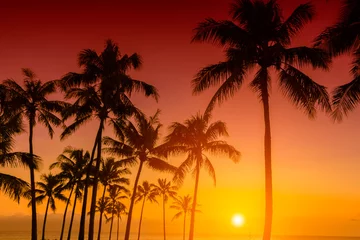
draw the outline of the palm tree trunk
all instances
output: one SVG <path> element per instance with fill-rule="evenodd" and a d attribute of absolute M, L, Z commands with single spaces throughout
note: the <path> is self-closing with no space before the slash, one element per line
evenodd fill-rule
<path fill-rule="evenodd" d="M 93 240 L 94 238 L 94 233 L 95 213 L 97 195 L 97 191 L 99 172 L 101 160 L 102 140 L 103 120 L 101 120 L 100 123 L 99 132 L 97 142 L 97 156 L 95 169 L 94 176 L 94 181 L 92 191 L 92 196 L 90 208 L 89 227 L 89 231 L 88 240 Z"/>
<path fill-rule="evenodd" d="M 30 168 L 30 172 L 31 192 L 31 197 L 32 217 L 32 223 L 31 236 L 31 240 L 37 240 L 37 216 L 36 211 L 35 192 L 35 176 L 33 162 L 34 162 L 33 151 L 33 129 L 34 117 L 31 116 L 29 122 L 29 129 L 30 127 L 29 134 L 29 151 L 31 159 Z"/>
<path fill-rule="evenodd" d="M 40 239 L 44 240 L 45 238 L 45 233 L 46 223 L 48 210 L 50 199 L 49 197 L 48 199 L 45 212 L 43 225 L 42 234 L 42 238 Z"/>
<path fill-rule="evenodd" d="M 72 213 L 70 221 L 70 223 L 69 227 L 67 240 L 70 240 L 71 236 L 72 228 L 74 217 L 76 206 L 77 199 L 78 185 L 75 190 L 75 195 L 74 202 L 73 206 Z"/>
<path fill-rule="evenodd" d="M 186 232 L 185 233 L 186 227 L 186 213 L 185 211 L 184 217 L 183 230 L 183 240 L 185 240 L 185 236 Z"/>
<path fill-rule="evenodd" d="M 137 240 L 138 240 L 140 239 L 141 227 L 143 214 L 144 206 L 146 199 L 145 197 L 144 197 L 142 206 L 140 218 L 139 223 L 138 236 Z"/>
<path fill-rule="evenodd" d="M 120 218 L 120 213 L 118 213 L 117 226 L 117 240 L 119 240 L 119 232 Z"/>
<path fill-rule="evenodd" d="M 98 231 L 98 235 L 97 240 L 100 240 L 101 230 L 102 226 L 102 222 L 103 212 L 100 212 L 99 225 Z M 104 185 L 104 188 L 102 196 L 102 202 L 104 202 L 105 193 L 106 189 L 106 185 Z"/>
<path fill-rule="evenodd" d="M 163 226 L 164 240 L 166 240 L 166 233 L 165 218 L 165 197 L 163 194 Z"/>
<path fill-rule="evenodd" d="M 196 170 L 196 179 L 194 192 L 194 196 L 192 208 L 190 224 L 189 239 L 189 240 L 193 240 L 194 238 L 194 233 L 195 217 L 197 201 L 197 193 L 199 180 L 200 168 L 200 167 L 197 163 Z"/>
<path fill-rule="evenodd" d="M 73 185 L 70 192 L 69 197 L 67 201 L 66 206 L 64 212 L 62 223 L 60 238 L 60 240 L 64 239 L 63 238 L 64 231 L 66 219 L 67 211 L 71 198 L 74 188 L 74 185 Z"/>
<path fill-rule="evenodd" d="M 131 225 L 132 215 L 134 203 L 136 195 L 136 192 L 140 175 L 142 170 L 143 163 L 141 160 L 140 163 L 139 167 L 135 181 L 130 203 L 128 215 L 127 220 L 125 235 L 125 240 L 129 240 Z"/>
<path fill-rule="evenodd" d="M 111 224 L 110 227 L 109 240 L 111 240 L 112 232 L 113 225 L 113 221 L 114 213 L 113 214 L 114 210 L 113 208 L 112 210 Z"/>
<path fill-rule="evenodd" d="M 269 103 L 269 99 L 267 87 L 263 87 L 262 92 L 262 98 L 264 110 L 265 134 L 264 138 L 265 156 L 265 213 L 265 222 L 264 227 L 263 240 L 270 240 L 271 236 L 272 220 L 272 212 L 273 214 L 272 203 L 273 200 L 272 195 L 272 181 L 271 146 L 271 137 L 270 122 Z"/>
<path fill-rule="evenodd" d="M 92 166 L 95 154 L 95 151 L 97 147 L 99 133 L 100 131 L 100 126 L 99 128 L 96 137 L 94 145 L 92 151 L 89 164 L 88 164 L 86 176 L 84 191 L 82 209 L 80 223 L 80 227 L 79 231 L 78 240 L 84 240 L 85 229 L 86 211 L 87 200 L 88 192 L 88 188 L 90 184 L 90 182 L 91 166 Z"/>

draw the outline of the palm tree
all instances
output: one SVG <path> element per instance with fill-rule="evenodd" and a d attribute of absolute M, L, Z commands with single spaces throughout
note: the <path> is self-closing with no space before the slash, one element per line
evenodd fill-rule
<path fill-rule="evenodd" d="M 54 131 L 51 125 L 58 126 L 62 123 L 61 119 L 56 116 L 53 112 L 60 112 L 67 104 L 60 101 L 51 101 L 46 98 L 56 91 L 55 81 L 49 81 L 43 84 L 30 69 L 22 69 L 24 77 L 24 88 L 18 84 L 15 80 L 9 79 L 2 83 L 8 97 L 7 104 L 13 109 L 16 114 L 20 114 L 22 119 L 25 118 L 28 120 L 29 134 L 29 154 L 32 159 L 34 155 L 33 150 L 33 129 L 36 123 L 41 123 L 46 127 L 51 138 L 53 137 Z M 37 226 L 35 196 L 35 178 L 34 174 L 35 168 L 30 165 L 30 180 L 32 204 L 32 231 L 31 240 L 37 240 Z"/>
<path fill-rule="evenodd" d="M 170 181 L 168 183 L 166 179 L 158 179 L 158 185 L 153 185 L 153 186 L 156 192 L 157 190 L 158 195 L 162 197 L 163 203 L 163 226 L 164 240 L 166 240 L 166 235 L 165 216 L 165 205 L 170 197 L 174 199 L 176 197 L 178 188 L 176 186 L 172 186 Z"/>
<path fill-rule="evenodd" d="M 20 165 L 24 166 L 28 168 L 33 165 L 34 169 L 38 169 L 39 158 L 37 157 L 34 158 L 35 161 L 32 164 L 29 154 L 20 152 L 12 152 L 12 149 L 14 141 L 14 135 L 21 133 L 23 129 L 20 115 L 9 116 L 3 112 L 0 116 L 0 166 L 5 167 L 5 166 L 16 167 Z M 19 202 L 21 197 L 27 192 L 30 187 L 28 183 L 21 179 L 11 175 L 3 173 L 0 173 L 0 189 L 3 194 L 5 194 L 15 201 Z"/>
<path fill-rule="evenodd" d="M 36 203 L 42 203 L 44 199 L 48 198 L 47 199 L 47 203 L 44 218 L 42 233 L 42 238 L 40 239 L 44 240 L 45 238 L 45 232 L 47 216 L 49 205 L 54 212 L 56 211 L 56 207 L 55 200 L 57 199 L 66 202 L 67 198 L 63 195 L 62 191 L 64 190 L 64 186 L 61 179 L 58 175 L 53 175 L 50 173 L 47 175 L 43 174 L 41 177 L 42 182 L 37 182 L 36 184 L 38 188 L 36 190 L 37 195 L 35 199 Z M 31 202 L 28 204 L 31 205 Z"/>
<path fill-rule="evenodd" d="M 194 190 L 192 210 L 190 226 L 189 239 L 193 239 L 194 232 L 195 216 L 197 201 L 197 196 L 200 171 L 203 166 L 213 179 L 216 185 L 216 181 L 215 170 L 209 158 L 204 154 L 207 152 L 211 154 L 221 154 L 226 155 L 236 163 L 240 157 L 240 152 L 236 150 L 233 146 L 229 145 L 226 141 L 218 140 L 219 137 L 228 136 L 227 129 L 225 123 L 220 120 L 210 124 L 210 114 L 202 115 L 198 114 L 185 121 L 184 124 L 176 122 L 169 127 L 171 133 L 166 137 L 165 150 L 169 154 L 187 154 L 186 160 L 178 167 L 173 180 L 181 185 L 185 177 L 186 173 L 192 169 L 192 173 L 195 178 L 195 186 Z"/>
<path fill-rule="evenodd" d="M 105 150 L 110 153 L 127 158 L 121 160 L 126 164 L 131 165 L 139 164 L 137 174 L 135 180 L 131 199 L 129 209 L 125 234 L 125 240 L 129 240 L 132 216 L 138 183 L 142 170 L 144 164 L 153 169 L 161 171 L 168 171 L 173 172 L 177 169 L 162 159 L 157 143 L 159 140 L 159 131 L 161 127 L 158 117 L 160 111 L 157 111 L 154 116 L 148 118 L 142 114 L 135 114 L 135 124 L 128 120 L 126 127 L 118 128 L 118 133 L 117 133 L 119 140 L 116 140 L 109 137 L 104 137 L 104 144 L 109 147 L 105 148 Z"/>
<path fill-rule="evenodd" d="M 234 95 L 241 86 L 247 73 L 254 69 L 257 71 L 250 85 L 261 101 L 263 106 L 265 127 L 264 145 L 265 149 L 265 193 L 266 197 L 265 210 L 264 240 L 270 240 L 271 235 L 272 215 L 272 174 L 270 117 L 269 106 L 269 94 L 271 83 L 271 71 L 278 72 L 279 86 L 285 96 L 298 108 L 303 110 L 311 118 L 316 117 L 316 105 L 327 112 L 331 111 L 328 94 L 325 87 L 318 84 L 297 68 L 310 65 L 315 69 L 322 69 L 327 70 L 331 60 L 330 56 L 323 50 L 304 46 L 298 47 L 291 47 L 291 40 L 298 34 L 305 24 L 311 21 L 315 12 L 312 4 L 308 3 L 299 5 L 290 15 L 287 19 L 283 18 L 280 7 L 276 0 L 265 1 L 255 0 L 237 0 L 230 6 L 230 20 L 224 20 L 218 21 L 210 18 L 199 24 L 195 31 L 193 42 L 208 42 L 215 43 L 223 47 L 226 56 L 224 61 L 204 67 L 192 81 L 193 93 L 197 94 L 213 86 L 221 85 L 211 100 L 207 111 L 212 109 L 216 103 L 221 103 Z"/>
<path fill-rule="evenodd" d="M 71 72 L 65 75 L 62 79 L 62 88 L 66 92 L 65 99 L 76 98 L 75 103 L 65 111 L 63 113 L 63 118 L 67 119 L 72 116 L 75 116 L 75 121 L 65 129 L 62 135 L 62 139 L 76 131 L 82 125 L 95 118 L 100 122 L 92 152 L 90 162 L 90 166 L 92 166 L 96 147 L 97 149 L 97 157 L 94 175 L 94 184 L 90 209 L 89 234 L 89 240 L 93 240 L 94 228 L 94 221 L 98 178 L 101 159 L 101 150 L 102 132 L 107 123 L 115 125 L 116 120 L 123 119 L 138 111 L 133 105 L 129 97 L 133 92 L 141 92 L 148 96 L 153 96 L 157 101 L 158 95 L 157 90 L 152 86 L 141 81 L 132 79 L 127 72 L 132 69 L 139 69 L 142 62 L 140 56 L 135 53 L 130 56 L 126 55 L 121 55 L 117 45 L 110 40 L 107 40 L 103 53 L 97 54 L 93 49 L 85 49 L 80 53 L 78 58 L 80 67 L 82 67 L 82 73 L 75 73 Z M 79 239 L 83 240 L 84 236 L 85 220 L 90 170 L 87 172 L 87 180 L 84 191 L 84 196 L 79 235 Z"/>
<path fill-rule="evenodd" d="M 109 197 L 105 197 L 105 198 L 102 197 L 98 199 L 97 204 L 95 210 L 95 212 L 99 212 L 100 214 L 99 224 L 98 237 L 97 239 L 100 240 L 101 231 L 102 227 L 102 215 L 107 212 L 111 211 L 112 207 L 111 205 L 111 201 Z"/>
<path fill-rule="evenodd" d="M 116 209 L 118 204 L 123 205 L 119 208 L 125 209 L 125 205 L 122 203 L 120 202 L 124 199 L 127 199 L 129 194 L 129 191 L 123 187 L 118 185 L 111 185 L 108 190 L 111 206 L 108 210 L 111 210 L 107 212 L 110 214 L 111 214 L 111 222 L 110 227 L 109 240 L 111 240 L 112 231 L 114 215 L 116 215 L 117 214 Z M 128 194 L 126 195 L 122 194 L 124 193 Z"/>
<path fill-rule="evenodd" d="M 119 233 L 120 225 L 121 215 L 123 214 L 127 214 L 126 210 L 126 206 L 122 203 L 121 202 L 117 202 L 115 205 L 115 208 L 114 208 L 117 219 L 117 240 L 119 240 Z"/>
<path fill-rule="evenodd" d="M 140 216 L 139 225 L 138 236 L 137 240 L 141 239 L 140 238 L 141 229 L 142 219 L 143 215 L 144 207 L 146 201 L 155 202 L 157 203 L 156 197 L 158 196 L 158 192 L 155 189 L 153 184 L 149 184 L 149 182 L 147 181 L 145 181 L 141 184 L 143 185 L 138 185 L 136 194 L 135 199 L 135 203 L 142 201 L 141 213 Z"/>
<path fill-rule="evenodd" d="M 69 196 L 65 208 L 62 223 L 60 238 L 62 240 L 64 231 L 67 212 L 68 207 L 70 203 L 73 192 L 75 191 L 76 195 L 74 198 L 73 212 L 71 218 L 68 234 L 68 239 L 70 239 L 73 219 L 76 203 L 77 199 L 81 196 L 81 192 L 87 165 L 90 159 L 90 154 L 82 149 L 75 149 L 71 147 L 66 147 L 62 154 L 58 156 L 57 161 L 50 165 L 50 169 L 57 167 L 61 168 L 61 172 L 59 175 L 64 182 L 66 182 L 64 187 L 70 190 Z"/>
<path fill-rule="evenodd" d="M 85 184 L 85 180 L 83 179 L 77 183 L 75 190 L 75 193 L 73 207 L 70 221 L 68 233 L 67 240 L 70 240 L 71 238 L 72 229 L 75 213 L 76 205 L 77 201 L 81 201 L 83 197 L 83 191 Z"/>
<path fill-rule="evenodd" d="M 333 109 L 332 118 L 337 121 L 341 121 L 344 115 L 347 116 L 349 112 L 353 110 L 359 102 L 360 90 L 360 73 L 359 69 L 360 63 L 360 31 L 358 27 L 360 23 L 360 18 L 359 14 L 360 8 L 360 2 L 356 0 L 344 0 L 341 12 L 340 17 L 334 25 L 327 28 L 315 39 L 315 46 L 320 46 L 327 50 L 332 56 L 338 56 L 346 52 L 351 54 L 353 59 L 350 72 L 353 78 L 353 80 L 336 88 L 333 92 L 333 98 L 332 103 L 334 108 Z"/>
<path fill-rule="evenodd" d="M 187 195 L 183 197 L 181 196 L 179 196 L 175 198 L 173 204 L 169 207 L 178 211 L 174 216 L 172 220 L 174 220 L 184 215 L 183 230 L 183 240 L 185 240 L 186 228 L 186 217 L 188 213 L 191 214 L 192 205 L 191 201 L 192 199 L 190 195 Z"/>
<path fill-rule="evenodd" d="M 107 189 L 108 186 L 117 186 L 123 190 L 127 193 L 129 193 L 129 191 L 121 185 L 129 185 L 129 180 L 128 178 L 120 177 L 125 174 L 130 174 L 130 171 L 126 168 L 122 168 L 122 163 L 121 161 L 117 161 L 116 162 L 114 158 L 108 158 L 104 161 L 102 161 L 102 167 L 99 174 L 99 180 L 102 184 L 104 188 L 102 196 L 101 201 L 104 201 L 105 197 L 105 193 Z M 101 228 L 101 224 L 99 224 L 98 236 L 98 240 L 100 240 Z M 102 222 L 103 212 L 100 212 L 100 222 Z"/>

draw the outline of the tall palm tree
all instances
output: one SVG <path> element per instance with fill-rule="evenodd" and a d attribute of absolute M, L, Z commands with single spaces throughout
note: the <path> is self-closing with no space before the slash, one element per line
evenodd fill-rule
<path fill-rule="evenodd" d="M 46 208 L 44 218 L 42 233 L 42 238 L 40 239 L 44 240 L 45 238 L 45 233 L 47 216 L 49 205 L 54 212 L 56 211 L 56 207 L 55 200 L 57 199 L 66 202 L 67 198 L 63 195 L 64 186 L 61 179 L 58 175 L 53 175 L 50 173 L 47 175 L 43 174 L 41 177 L 42 182 L 38 182 L 36 183 L 37 187 L 36 191 L 37 195 L 35 199 L 36 203 L 42 203 L 47 197 L 47 201 Z M 31 202 L 28 204 L 31 205 Z"/>
<path fill-rule="evenodd" d="M 172 186 L 171 183 L 172 182 L 169 182 L 165 179 L 158 179 L 158 185 L 153 185 L 155 190 L 156 192 L 157 190 L 158 195 L 162 197 L 163 205 L 163 228 L 164 240 L 166 240 L 166 230 L 165 221 L 166 223 L 165 216 L 165 206 L 169 198 L 169 197 L 174 199 L 176 197 L 178 188 L 176 186 Z"/>
<path fill-rule="evenodd" d="M 119 240 L 119 233 L 120 225 L 121 215 L 127 214 L 126 210 L 126 206 L 122 203 L 118 201 L 115 205 L 115 206 L 114 210 L 117 218 L 117 238 L 115 239 Z"/>
<path fill-rule="evenodd" d="M 64 149 L 63 153 L 58 156 L 57 161 L 50 165 L 50 169 L 57 167 L 61 169 L 61 171 L 59 175 L 65 183 L 65 188 L 70 189 L 69 196 L 65 208 L 62 223 L 61 231 L 60 236 L 60 240 L 62 240 L 64 232 L 67 210 L 74 192 L 76 193 L 74 198 L 73 213 L 71 219 L 73 219 L 74 209 L 75 208 L 77 199 L 80 195 L 84 179 L 86 172 L 87 165 L 90 159 L 90 153 L 86 152 L 82 149 L 75 149 L 71 147 L 68 147 Z M 68 239 L 70 239 L 71 234 L 72 222 L 71 220 L 68 233 Z"/>
<path fill-rule="evenodd" d="M 61 137 L 63 138 L 73 133 L 80 127 L 94 118 L 98 120 L 99 125 L 92 152 L 90 162 L 90 167 L 93 163 L 96 147 L 97 149 L 97 155 L 94 176 L 94 184 L 90 209 L 89 234 L 89 239 L 93 240 L 94 228 L 94 221 L 98 179 L 101 157 L 101 150 L 102 132 L 107 123 L 113 124 L 118 119 L 123 119 L 137 111 L 128 97 L 134 92 L 141 92 L 148 96 L 153 96 L 157 101 L 158 95 L 156 88 L 141 81 L 132 78 L 127 73 L 132 69 L 139 69 L 142 63 L 140 56 L 135 53 L 130 56 L 121 54 L 117 45 L 110 40 L 108 40 L 102 53 L 98 54 L 93 49 L 85 49 L 80 53 L 78 58 L 79 64 L 82 69 L 82 73 L 75 73 L 71 72 L 65 75 L 62 79 L 62 89 L 66 92 L 65 99 L 76 98 L 75 103 L 63 113 L 64 120 L 75 115 L 75 121 L 65 129 Z M 90 172 L 88 170 L 87 179 L 88 179 L 84 191 L 84 196 L 79 235 L 79 239 L 84 240 L 84 235 L 86 208 Z"/>
<path fill-rule="evenodd" d="M 34 169 L 38 169 L 38 164 L 39 158 L 37 157 L 34 158 L 35 161 L 31 163 L 31 159 L 29 154 L 21 152 L 12 152 L 12 148 L 14 143 L 14 136 L 22 132 L 23 130 L 21 119 L 21 116 L 19 115 L 12 116 L 5 113 L 1 113 L 0 118 L 0 166 L 5 167 L 16 167 L 20 165 L 29 168 L 32 164 Z M 21 179 L 11 175 L 3 173 L 0 173 L 0 191 L 4 194 L 8 196 L 12 199 L 19 202 L 21 197 L 27 192 L 30 187 L 28 183 Z"/>
<path fill-rule="evenodd" d="M 197 203 L 197 196 L 200 172 L 201 168 L 205 168 L 205 169 L 213 179 L 215 185 L 216 182 L 215 170 L 209 158 L 205 153 L 226 155 L 236 163 L 240 157 L 240 152 L 226 142 L 218 139 L 224 136 L 228 136 L 227 128 L 224 122 L 218 121 L 210 124 L 210 114 L 201 115 L 199 114 L 185 121 L 184 124 L 176 122 L 169 127 L 171 133 L 166 137 L 165 150 L 170 154 L 186 154 L 187 156 L 185 161 L 180 165 L 175 173 L 173 180 L 179 184 L 182 184 L 187 172 L 192 170 L 192 173 L 195 178 L 195 183 L 191 219 L 190 226 L 189 239 L 192 240 L 194 235 L 195 215 Z"/>
<path fill-rule="evenodd" d="M 107 186 L 114 186 L 112 187 L 113 189 L 115 185 L 116 186 L 120 189 L 129 194 L 130 192 L 122 185 L 129 185 L 129 179 L 124 177 L 120 177 L 126 174 L 130 174 L 130 172 L 127 168 L 123 168 L 122 166 L 122 162 L 121 161 L 117 161 L 116 162 L 114 158 L 108 158 L 104 161 L 102 161 L 102 167 L 99 174 L 99 181 L 102 183 L 103 187 L 103 193 L 100 201 L 104 201 L 105 197 L 105 193 L 107 189 L 108 190 L 110 191 Z M 100 240 L 101 228 L 101 224 L 99 224 L 98 236 L 98 240 Z M 100 212 L 100 222 L 102 222 L 103 212 Z"/>
<path fill-rule="evenodd" d="M 36 123 L 39 123 L 45 126 L 51 138 L 53 137 L 54 131 L 52 125 L 57 126 L 61 125 L 62 120 L 53 113 L 60 112 L 67 104 L 60 101 L 52 101 L 47 99 L 49 95 L 50 95 L 56 91 L 56 85 L 54 81 L 50 81 L 43 83 L 39 80 L 37 78 L 34 72 L 29 69 L 21 69 L 24 76 L 24 88 L 12 79 L 7 79 L 2 84 L 8 97 L 7 103 L 16 113 L 21 115 L 22 119 L 26 118 L 28 120 L 29 136 L 29 153 L 32 158 L 34 154 L 33 147 L 33 129 Z M 37 240 L 37 235 L 36 205 L 35 203 L 35 184 L 34 167 L 30 165 L 30 180 L 32 204 L 32 231 L 31 240 Z"/>
<path fill-rule="evenodd" d="M 315 69 L 322 69 L 327 70 L 331 60 L 330 56 L 323 50 L 305 46 L 291 47 L 291 40 L 300 32 L 304 25 L 312 20 L 315 11 L 313 5 L 309 3 L 299 5 L 290 15 L 287 19 L 283 18 L 281 9 L 276 0 L 265 1 L 255 0 L 237 0 L 230 6 L 230 20 L 223 20 L 219 21 L 209 18 L 196 27 L 193 42 L 208 42 L 215 43 L 223 47 L 225 54 L 225 61 L 210 65 L 203 68 L 192 81 L 193 93 L 197 94 L 213 86 L 221 85 L 211 100 L 207 111 L 213 108 L 216 103 L 221 103 L 234 95 L 237 90 L 242 86 L 245 77 L 251 70 L 256 69 L 254 79 L 250 82 L 250 86 L 257 95 L 262 103 L 264 116 L 265 128 L 264 144 L 265 150 L 265 192 L 266 198 L 265 209 L 264 240 L 270 240 L 272 220 L 272 172 L 269 94 L 271 83 L 271 71 L 278 72 L 279 86 L 283 93 L 297 108 L 301 109 L 311 118 L 316 117 L 316 106 L 327 112 L 331 111 L 328 94 L 325 87 L 318 84 L 297 68 L 310 65 Z"/>
<path fill-rule="evenodd" d="M 186 230 L 186 220 L 187 214 L 191 214 L 192 204 L 192 199 L 190 195 L 187 195 L 183 197 L 181 196 L 179 196 L 175 198 L 173 204 L 169 207 L 178 211 L 174 216 L 172 220 L 174 220 L 184 215 L 183 226 L 183 240 L 185 240 Z"/>
<path fill-rule="evenodd" d="M 83 191 L 85 184 L 85 180 L 83 179 L 76 184 L 74 200 L 73 205 L 70 221 L 69 226 L 67 240 L 69 240 L 71 239 L 72 229 L 75 213 L 77 201 L 80 201 L 81 203 L 83 196 Z"/>
<path fill-rule="evenodd" d="M 125 206 L 121 201 L 128 198 L 128 196 L 130 193 L 127 189 L 121 186 L 117 185 L 111 185 L 108 190 L 109 194 L 110 202 L 111 205 L 108 212 L 111 215 L 110 220 L 111 222 L 110 227 L 109 240 L 111 240 L 113 224 L 114 217 L 117 213 L 116 211 L 117 205 L 122 204 L 122 207 L 120 208 L 125 208 Z"/>
<path fill-rule="evenodd" d="M 135 198 L 135 203 L 142 201 L 141 213 L 140 216 L 139 225 L 138 236 L 137 240 L 139 240 L 140 239 L 141 229 L 143 214 L 145 203 L 146 201 L 155 202 L 157 203 L 156 197 L 158 196 L 158 192 L 155 189 L 153 184 L 149 184 L 149 182 L 148 181 L 144 181 L 142 184 L 137 186 L 138 189 L 137 190 Z"/>
<path fill-rule="evenodd" d="M 102 198 L 102 197 L 98 199 L 97 204 L 95 210 L 95 212 L 99 212 L 101 216 L 105 213 L 106 213 L 112 210 L 111 201 L 109 197 Z M 100 240 L 100 238 L 102 227 L 102 217 L 101 217 L 100 217 L 99 221 L 98 238 L 96 239 Z"/>
<path fill-rule="evenodd" d="M 315 40 L 315 46 L 320 46 L 327 50 L 332 56 L 338 56 L 344 53 L 350 53 L 353 59 L 351 65 L 350 73 L 351 73 L 353 80 L 336 88 L 333 92 L 333 98 L 332 103 L 334 108 L 333 109 L 332 118 L 337 121 L 341 121 L 344 115 L 347 116 L 349 112 L 353 110 L 359 102 L 360 90 L 360 73 L 359 69 L 360 65 L 360 30 L 358 27 L 360 23 L 360 18 L 359 14 L 360 8 L 360 2 L 356 0 L 344 0 L 340 16 L 337 22 L 332 26 L 326 28 Z"/>
<path fill-rule="evenodd" d="M 135 180 L 131 199 L 129 209 L 125 234 L 125 240 L 129 240 L 133 208 L 134 206 L 138 183 L 142 170 L 144 164 L 153 169 L 161 171 L 168 171 L 173 172 L 177 169 L 168 163 L 162 158 L 162 154 L 157 144 L 160 138 L 159 133 L 161 126 L 158 118 L 159 112 L 158 110 L 155 115 L 148 118 L 142 114 L 136 114 L 134 118 L 135 119 L 135 123 L 128 121 L 125 127 L 118 127 L 118 140 L 107 137 L 104 138 L 104 143 L 107 147 L 104 149 L 109 153 L 124 157 L 127 157 L 121 161 L 131 166 L 138 164 L 139 166 Z"/>

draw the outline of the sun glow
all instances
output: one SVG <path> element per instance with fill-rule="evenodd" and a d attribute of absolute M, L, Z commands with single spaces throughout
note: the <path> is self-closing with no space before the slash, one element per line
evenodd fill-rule
<path fill-rule="evenodd" d="M 244 217 L 242 216 L 244 215 L 238 214 L 234 214 L 232 218 L 232 225 L 236 227 L 240 227 L 244 225 L 245 221 Z"/>

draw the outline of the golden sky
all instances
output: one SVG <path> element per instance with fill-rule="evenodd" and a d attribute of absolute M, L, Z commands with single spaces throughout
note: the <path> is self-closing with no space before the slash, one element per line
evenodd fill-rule
<path fill-rule="evenodd" d="M 34 70 L 43 81 L 57 78 L 69 71 L 77 71 L 76 58 L 79 51 L 84 48 L 93 48 L 101 52 L 105 38 L 112 38 L 124 53 L 138 52 L 143 56 L 144 64 L 142 71 L 131 73 L 134 77 L 155 85 L 160 90 L 160 102 L 138 96 L 132 97 L 137 106 L 148 114 L 153 114 L 157 108 L 161 109 L 161 120 L 164 125 L 163 136 L 167 133 L 166 128 L 172 121 L 182 121 L 199 111 L 204 110 L 213 93 L 214 88 L 199 96 L 191 96 L 190 80 L 202 66 L 222 60 L 221 48 L 205 44 L 190 44 L 192 29 L 206 17 L 225 19 L 229 1 L 183 1 L 174 3 L 169 1 L 154 1 L 153 5 L 143 0 L 138 6 L 130 1 L 114 3 L 109 0 L 100 6 L 91 3 L 84 5 L 72 3 L 68 6 L 44 2 L 41 6 L 24 4 L 19 8 L 13 3 L 0 3 L 0 79 L 12 78 L 21 80 L 20 68 L 28 67 Z M 360 109 L 356 110 L 342 124 L 335 124 L 321 112 L 315 120 L 310 120 L 287 101 L 273 83 L 271 98 L 271 115 L 273 150 L 274 207 L 274 234 L 317 235 L 360 235 L 360 196 L 358 124 L 360 119 Z M 215 109 L 213 119 L 226 121 L 230 135 L 228 141 L 242 152 L 241 162 L 236 165 L 226 158 L 211 157 L 217 173 L 217 184 L 215 188 L 206 172 L 201 173 L 198 201 L 202 212 L 196 219 L 196 232 L 219 234 L 227 233 L 242 234 L 260 234 L 263 226 L 264 198 L 263 116 L 260 102 L 246 84 L 236 96 Z M 94 139 L 97 122 L 93 122 L 83 127 L 74 135 L 63 141 L 58 140 L 62 129 L 57 129 L 54 139 L 50 140 L 43 127 L 36 125 L 34 145 L 35 153 L 43 158 L 41 173 L 48 172 L 48 167 L 67 145 L 90 150 Z M 305 28 L 302 35 L 294 41 L 294 45 L 310 44 L 312 39 L 324 28 L 335 21 L 339 7 L 339 1 L 315 0 L 314 4 L 318 13 L 316 19 Z M 330 72 L 303 70 L 318 82 L 327 86 L 329 90 L 350 80 L 348 64 L 350 60 L 346 55 L 336 59 Z M 144 232 L 161 232 L 161 207 L 155 204 L 148 204 L 145 209 Z M 8 216 L 20 214 L 29 215 L 30 211 L 25 200 L 19 205 L 0 195 L 0 214 Z M 247 221 L 242 228 L 236 229 L 231 224 L 231 217 L 236 213 L 242 213 Z M 16 137 L 16 151 L 28 151 L 27 134 Z M 291 1 L 281 0 L 280 4 L 284 9 L 285 16 L 297 5 L 306 1 L 297 0 Z M 181 232 L 181 220 L 170 222 L 174 211 L 168 210 L 169 232 Z M 23 169 L 0 169 L 29 180 L 29 172 Z M 141 179 L 155 182 L 160 175 L 147 169 Z M 189 176 L 180 192 L 192 194 L 193 182 Z M 137 229 L 136 219 L 140 212 L 137 205 L 133 230 Z M 175 165 L 180 164 L 182 157 L 169 160 Z M 57 213 L 62 214 L 64 205 L 59 204 Z M 45 206 L 38 206 L 39 213 L 43 214 Z M 111 131 L 106 131 L 106 135 L 111 135 Z"/>

